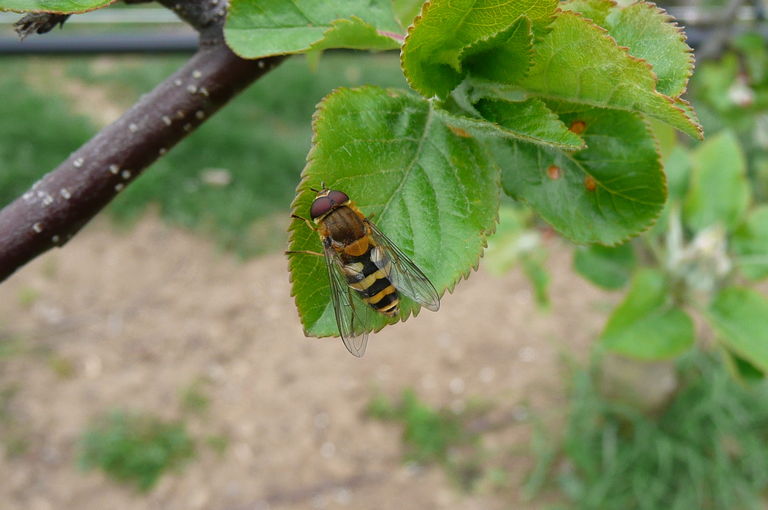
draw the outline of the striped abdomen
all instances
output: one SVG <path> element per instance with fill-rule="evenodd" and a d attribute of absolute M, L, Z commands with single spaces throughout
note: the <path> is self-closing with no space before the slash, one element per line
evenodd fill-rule
<path fill-rule="evenodd" d="M 389 276 L 391 269 L 391 262 L 379 246 L 369 246 L 368 250 L 362 255 L 355 257 L 350 257 L 343 267 L 343 271 L 346 277 L 348 285 L 359 294 L 363 301 L 379 312 L 389 316 L 395 316 L 399 310 L 399 296 L 397 291 L 390 281 Z"/>

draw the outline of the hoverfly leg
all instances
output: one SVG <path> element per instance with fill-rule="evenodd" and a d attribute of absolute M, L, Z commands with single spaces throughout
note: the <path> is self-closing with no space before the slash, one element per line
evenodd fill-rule
<path fill-rule="evenodd" d="M 305 222 L 309 228 L 316 231 L 317 227 L 309 220 L 300 216 L 292 214 L 291 217 L 297 219 L 301 220 Z"/>
<path fill-rule="evenodd" d="M 311 251 L 303 250 L 297 250 L 295 251 L 287 251 L 283 252 L 287 255 L 294 254 L 305 254 L 324 257 L 325 255 L 321 253 Z"/>

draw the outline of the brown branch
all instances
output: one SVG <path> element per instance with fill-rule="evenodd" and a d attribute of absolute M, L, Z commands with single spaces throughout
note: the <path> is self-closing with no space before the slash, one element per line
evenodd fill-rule
<path fill-rule="evenodd" d="M 0 281 L 4 280 L 23 265 L 54 246 L 62 246 L 119 193 L 159 157 L 190 133 L 243 89 L 280 63 L 283 57 L 273 57 L 260 60 L 246 60 L 237 56 L 224 44 L 221 35 L 221 6 L 209 0 L 204 4 L 211 6 L 218 21 L 218 36 L 209 24 L 210 14 L 200 9 L 202 23 L 191 23 L 201 30 L 201 48 L 184 66 L 145 96 L 119 119 L 105 128 L 20 197 L 0 211 Z"/>

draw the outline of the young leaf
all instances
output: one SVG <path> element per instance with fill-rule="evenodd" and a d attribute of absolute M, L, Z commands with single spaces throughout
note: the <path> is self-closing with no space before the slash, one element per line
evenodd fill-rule
<path fill-rule="evenodd" d="M 563 4 L 561 8 L 582 13 L 585 17 L 590 18 L 599 26 L 604 27 L 620 46 L 627 47 L 630 55 L 642 59 L 651 64 L 658 79 L 656 90 L 670 97 L 679 97 L 686 89 L 688 80 L 693 72 L 693 56 L 691 48 L 686 44 L 684 33 L 663 10 L 650 3 L 639 2 L 626 6 L 619 6 L 609 0 L 572 0 Z"/>
<path fill-rule="evenodd" d="M 654 141 L 642 119 L 629 112 L 561 105 L 557 109 L 572 108 L 572 112 L 560 114 L 561 120 L 573 129 L 582 133 L 588 147 L 583 150 L 571 153 L 520 142 L 504 142 L 497 145 L 495 153 L 501 161 L 503 189 L 508 195 L 528 203 L 547 221 L 565 236 L 579 243 L 617 244 L 648 227 L 660 213 L 665 200 L 666 187 Z"/>
<path fill-rule="evenodd" d="M 634 250 L 631 243 L 626 243 L 613 247 L 609 247 L 597 245 L 578 247 L 575 251 L 573 264 L 576 271 L 594 284 L 606 289 L 613 290 L 619 289 L 624 286 L 629 279 L 636 264 Z"/>
<path fill-rule="evenodd" d="M 365 87 L 360 89 L 338 89 L 325 98 L 315 114 L 313 147 L 292 207 L 294 214 L 305 217 L 316 194 L 308 188 L 325 185 L 345 192 L 372 221 L 414 261 L 429 278 L 439 292 L 450 289 L 476 265 L 488 234 L 493 231 L 498 205 L 498 169 L 488 160 L 477 141 L 451 130 L 423 99 L 400 91 Z M 329 336 L 337 334 L 325 264 L 321 257 L 304 254 L 292 254 L 290 261 L 292 289 L 306 334 L 313 336 Z M 300 220 L 294 220 L 291 226 L 290 250 L 322 251 L 319 235 Z M 404 319 L 417 310 L 416 304 L 403 299 L 400 318 Z M 376 329 L 386 325 L 383 315 Z"/>
<path fill-rule="evenodd" d="M 0 0 L 0 11 L 31 12 L 40 12 L 66 14 L 70 14 L 86 12 L 104 7 L 114 2 L 116 0 L 37 0 L 33 1 L 27 0 Z"/>
<path fill-rule="evenodd" d="M 632 56 L 601 29 L 576 13 L 570 12 L 560 12 L 555 18 L 550 30 L 535 47 L 533 66 L 519 85 L 530 92 L 549 98 L 644 113 L 667 123 L 696 138 L 701 138 L 701 128 L 686 103 L 663 95 L 656 90 L 657 80 L 649 64 Z"/>
<path fill-rule="evenodd" d="M 459 56 L 461 63 L 461 68 L 477 78 L 504 83 L 515 83 L 527 73 L 532 61 L 533 35 L 530 19 L 522 15 L 506 29 L 498 33 L 475 42 L 462 50 Z"/>
<path fill-rule="evenodd" d="M 708 310 L 707 316 L 713 326 L 717 331 L 722 342 L 733 352 L 765 373 L 768 372 L 768 329 L 765 324 L 768 316 L 768 299 L 754 290 L 738 287 L 732 287 L 723 290 L 718 294 Z"/>
<path fill-rule="evenodd" d="M 482 99 L 473 105 L 481 116 L 492 123 L 509 136 L 523 141 L 539 143 L 570 151 L 584 148 L 584 141 L 561 121 L 556 114 L 549 109 L 544 102 L 536 98 L 532 98 L 524 101 L 515 102 L 498 99 Z"/>
<path fill-rule="evenodd" d="M 544 24 L 552 16 L 558 1 L 548 0 L 530 0 L 515 2 L 500 2 L 496 0 L 432 0 L 425 3 L 419 16 L 414 20 L 402 49 L 401 60 L 404 74 L 412 88 L 428 98 L 436 96 L 443 98 L 461 82 L 465 72 L 462 68 L 462 59 L 467 48 L 479 42 L 504 32 L 523 14 L 534 24 Z M 502 40 L 494 42 L 501 44 L 507 34 L 502 34 Z M 484 50 L 492 50 L 485 45 Z"/>
<path fill-rule="evenodd" d="M 736 260 L 744 275 L 751 280 L 758 280 L 768 277 L 768 206 L 764 205 L 750 212 L 746 221 L 734 233 L 732 240 L 732 249 L 737 256 Z"/>
<path fill-rule="evenodd" d="M 629 292 L 624 300 L 612 313 L 601 336 L 602 345 L 608 349 L 629 357 L 646 360 L 659 360 L 671 358 L 683 353 L 693 345 L 694 339 L 693 321 L 684 311 L 668 302 L 669 291 L 667 282 L 661 272 L 651 269 L 645 269 L 636 274 Z"/>
<path fill-rule="evenodd" d="M 750 193 L 746 172 L 746 162 L 736 136 L 731 131 L 724 131 L 700 144 L 693 154 L 693 163 L 690 187 L 684 205 L 685 221 L 693 230 L 700 231 L 713 224 L 720 223 L 728 229 L 733 229 L 742 219 L 748 205 Z"/>
<path fill-rule="evenodd" d="M 319 2 L 312 0 L 231 0 L 224 32 L 226 42 L 235 53 L 244 58 L 259 58 L 272 55 L 302 53 L 312 50 L 333 48 L 378 49 L 397 49 L 400 45 L 400 41 L 387 35 L 400 33 L 401 28 L 395 19 L 390 0 L 346 0 L 342 2 Z"/>

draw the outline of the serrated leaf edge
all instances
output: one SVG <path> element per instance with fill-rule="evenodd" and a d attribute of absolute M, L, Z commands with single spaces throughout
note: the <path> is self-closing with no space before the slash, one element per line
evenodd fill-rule
<path fill-rule="evenodd" d="M 543 214 L 523 195 L 508 195 L 518 201 L 524 203 L 529 207 L 549 225 L 563 237 L 579 245 L 588 245 L 597 244 L 602 246 L 613 247 L 623 244 L 651 229 L 657 222 L 663 211 L 663 205 L 659 209 L 655 216 L 649 219 L 648 223 L 645 227 L 638 231 L 630 234 L 613 242 L 602 242 L 598 240 L 590 241 L 575 240 L 559 229 Z M 659 143 L 651 128 L 650 124 L 645 116 L 636 112 L 628 111 L 626 112 L 639 118 L 645 127 L 646 131 L 654 142 L 654 150 L 662 177 L 665 202 L 668 195 L 668 183 L 666 174 L 664 170 L 659 147 Z M 566 158 L 583 171 L 585 175 L 591 176 L 591 174 L 583 170 L 583 165 L 573 159 L 568 151 L 564 151 Z M 611 110 L 610 108 L 596 107 L 592 107 L 600 109 Z M 600 181 L 595 179 L 598 185 Z M 583 103 L 573 103 L 579 105 Z"/>
<path fill-rule="evenodd" d="M 655 84 L 658 84 L 658 77 L 653 69 L 652 65 L 644 59 L 630 55 L 628 47 L 619 45 L 606 29 L 596 24 L 590 19 L 575 11 L 564 11 L 558 8 L 554 16 L 569 15 L 581 18 L 589 26 L 601 34 L 602 37 L 608 39 L 631 60 L 642 63 L 648 70 L 651 74 Z M 660 97 L 674 110 L 680 113 L 697 134 L 697 139 L 703 139 L 703 129 L 700 124 L 689 117 L 686 111 L 675 104 L 676 99 L 661 93 L 657 90 L 654 84 L 654 89 L 651 93 Z M 649 114 L 646 112 L 640 112 L 631 109 L 605 105 L 583 100 L 574 101 L 573 99 L 547 95 L 536 92 L 531 94 L 531 96 L 554 100 L 573 102 L 599 108 L 605 108 L 631 112 Z M 660 119 L 663 122 L 668 123 L 666 120 Z M 689 104 L 686 100 L 678 99 L 684 101 Z"/>
<path fill-rule="evenodd" d="M 93 11 L 107 7 L 118 0 L 107 0 L 106 2 L 98 6 L 77 10 L 59 10 L 36 8 L 38 9 L 16 9 L 0 7 L 0 12 L 12 12 L 24 14 L 25 13 L 42 13 L 65 14 L 79 14 Z"/>

